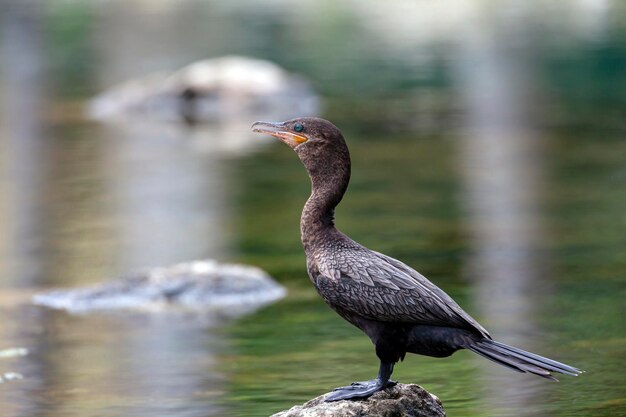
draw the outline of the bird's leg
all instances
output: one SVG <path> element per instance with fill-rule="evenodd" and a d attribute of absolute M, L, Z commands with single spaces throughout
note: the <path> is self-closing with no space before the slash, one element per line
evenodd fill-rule
<path fill-rule="evenodd" d="M 390 381 L 390 377 L 393 371 L 394 363 L 392 362 L 381 362 L 377 378 L 369 381 L 355 382 L 348 386 L 340 387 L 335 389 L 325 397 L 325 401 L 329 402 L 357 398 L 366 398 L 374 393 L 387 387 L 395 385 L 396 381 Z"/>

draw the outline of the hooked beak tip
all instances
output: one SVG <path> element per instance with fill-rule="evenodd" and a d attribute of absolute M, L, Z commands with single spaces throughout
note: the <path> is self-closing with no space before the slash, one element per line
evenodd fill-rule
<path fill-rule="evenodd" d="M 306 136 L 289 131 L 283 123 L 275 123 L 259 121 L 253 123 L 251 127 L 253 132 L 258 133 L 264 133 L 276 137 L 293 149 L 300 144 L 305 142 L 309 139 Z"/>
<path fill-rule="evenodd" d="M 251 128 L 253 132 L 258 133 L 272 133 L 277 131 L 279 127 L 279 124 L 275 123 L 261 121 L 257 121 L 252 124 Z"/>
<path fill-rule="evenodd" d="M 251 126 L 252 131 L 255 132 L 259 132 L 260 128 L 259 130 L 258 124 L 259 125 L 263 122 L 255 121 Z"/>

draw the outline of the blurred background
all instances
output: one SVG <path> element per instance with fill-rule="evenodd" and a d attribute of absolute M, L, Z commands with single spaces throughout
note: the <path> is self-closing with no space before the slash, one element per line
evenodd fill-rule
<path fill-rule="evenodd" d="M 370 341 L 328 309 L 314 291 L 306 275 L 298 225 L 300 210 L 310 191 L 306 173 L 291 150 L 270 138 L 247 133 L 257 114 L 245 111 L 232 118 L 218 117 L 206 123 L 148 122 L 141 117 L 114 123 L 94 121 L 84 116 L 88 99 L 114 85 L 158 71 L 170 72 L 198 60 L 236 54 L 269 60 L 307 81 L 320 98 L 317 112 L 343 129 L 353 156 L 353 181 L 337 213 L 337 226 L 360 243 L 407 262 L 442 287 L 498 339 L 587 370 L 580 378 L 563 377 L 560 385 L 514 373 L 464 351 L 444 360 L 410 356 L 393 373 L 399 381 L 418 383 L 441 398 L 449 416 L 626 416 L 626 330 L 624 300 L 626 296 L 626 2 L 615 0 L 534 1 L 510 0 L 378 1 L 210 0 L 149 1 L 3 0 L 0 11 L 0 349 L 27 348 L 29 355 L 0 358 L 0 374 L 17 371 L 24 379 L 0 383 L 1 416 L 266 416 L 353 381 L 372 378 L 378 366 Z M 207 328 L 193 321 L 119 314 L 72 315 L 31 305 L 30 295 L 47 287 L 83 285 L 110 279 L 134 270 L 202 258 L 259 265 L 290 290 L 286 299 L 242 319 Z"/>

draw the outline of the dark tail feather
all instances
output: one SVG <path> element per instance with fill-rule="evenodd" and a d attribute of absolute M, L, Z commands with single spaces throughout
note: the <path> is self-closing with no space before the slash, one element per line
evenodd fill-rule
<path fill-rule="evenodd" d="M 550 380 L 559 381 L 550 373 L 553 372 L 576 376 L 583 372 L 578 369 L 562 363 L 498 342 L 488 339 L 482 339 L 465 347 L 468 349 L 499 364 L 520 372 L 526 372 L 534 374 Z"/>

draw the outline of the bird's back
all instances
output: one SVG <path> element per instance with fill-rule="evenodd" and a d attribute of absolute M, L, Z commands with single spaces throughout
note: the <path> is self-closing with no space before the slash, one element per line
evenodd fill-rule
<path fill-rule="evenodd" d="M 359 315 L 369 320 L 414 324 L 452 327 L 468 330 L 489 339 L 489 333 L 458 305 L 452 298 L 422 275 L 400 261 L 362 246 L 341 233 L 331 233 L 326 241 L 307 251 L 307 262 L 310 276 L 319 293 L 331 307 Z"/>

